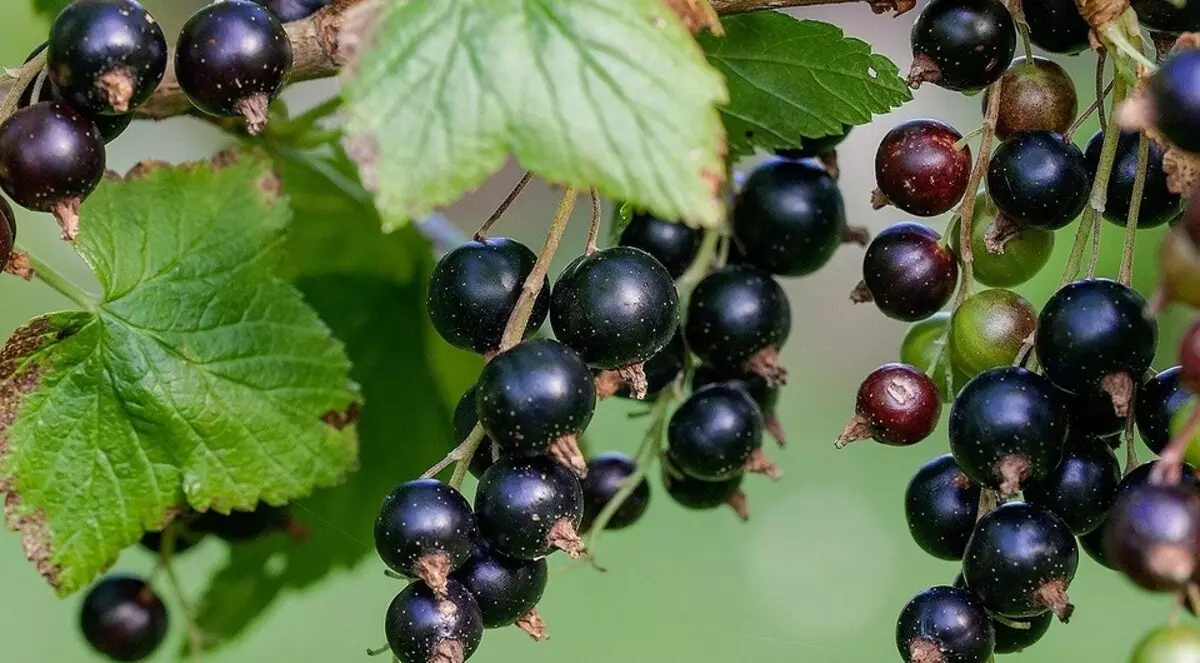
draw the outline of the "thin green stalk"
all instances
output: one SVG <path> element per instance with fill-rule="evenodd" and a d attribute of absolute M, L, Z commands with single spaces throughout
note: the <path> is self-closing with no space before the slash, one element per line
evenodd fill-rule
<path fill-rule="evenodd" d="M 203 659 L 203 649 L 204 635 L 202 630 L 196 622 L 193 607 L 187 597 L 181 581 L 173 565 L 172 557 L 176 544 L 178 529 L 169 525 L 163 533 L 162 547 L 159 562 L 177 602 L 183 612 L 188 640 L 188 649 L 189 659 L 198 662 Z"/>
<path fill-rule="evenodd" d="M 701 280 L 707 275 L 710 269 L 718 258 L 717 250 L 722 234 L 719 230 L 709 229 L 704 232 L 701 244 L 695 258 L 689 267 L 677 282 L 677 287 L 681 295 L 686 295 Z"/>
<path fill-rule="evenodd" d="M 1122 259 L 1118 278 L 1119 282 L 1127 286 L 1131 284 L 1133 268 L 1134 252 L 1141 202 L 1144 194 L 1148 164 L 1150 142 L 1147 136 L 1142 132 L 1139 142 L 1138 163 L 1135 177 L 1130 208 L 1125 230 Z"/>
<path fill-rule="evenodd" d="M 72 301 L 82 308 L 93 311 L 99 304 L 94 296 L 73 283 L 27 249 L 18 246 L 17 249 L 25 252 L 27 256 L 36 278 Z"/>
<path fill-rule="evenodd" d="M 343 105 L 343 101 L 340 95 L 334 95 L 299 115 L 292 118 L 283 125 L 278 133 L 282 135 L 293 136 L 301 135 L 311 130 L 321 121 L 327 117 L 339 111 Z"/>

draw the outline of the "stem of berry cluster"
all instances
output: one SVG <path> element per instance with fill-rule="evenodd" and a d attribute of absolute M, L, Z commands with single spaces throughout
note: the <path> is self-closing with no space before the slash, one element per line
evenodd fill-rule
<path fill-rule="evenodd" d="M 86 310 L 93 310 L 98 306 L 94 296 L 72 282 L 49 265 L 40 260 L 37 256 L 25 248 L 18 246 L 17 249 L 25 253 L 33 270 L 34 277 Z"/>
<path fill-rule="evenodd" d="M 589 195 L 591 203 L 591 214 L 587 239 L 585 245 L 585 254 L 590 255 L 597 250 L 597 246 L 602 215 L 601 203 L 598 190 L 593 186 L 589 191 Z"/>
<path fill-rule="evenodd" d="M 957 309 L 968 296 L 973 280 L 973 252 L 971 246 L 971 239 L 977 193 L 988 167 L 1000 107 L 1002 79 L 993 83 L 988 89 L 988 102 L 980 133 L 980 140 L 975 164 L 969 178 L 964 195 L 956 215 L 959 219 L 960 259 L 962 266 L 959 288 L 952 309 Z"/>
<path fill-rule="evenodd" d="M 482 240 L 486 238 L 492 227 L 504 214 L 520 195 L 533 176 L 532 171 L 526 171 L 522 177 L 496 209 L 484 222 L 476 232 L 474 236 L 475 240 Z"/>
<path fill-rule="evenodd" d="M 1075 134 L 1090 117 L 1095 112 L 1100 111 L 1098 118 L 1103 129 L 1106 123 L 1103 108 L 1104 101 L 1111 92 L 1114 85 L 1114 81 L 1109 81 L 1107 87 L 1104 86 L 1102 68 L 1097 68 L 1101 75 L 1097 88 L 1097 98 L 1086 108 L 1079 114 L 1064 134 L 1064 137 L 1068 140 L 1072 140 Z"/>
<path fill-rule="evenodd" d="M 15 81 L 0 104 L 0 122 L 4 121 L 16 111 L 23 93 L 45 68 L 47 61 L 47 56 L 44 51 L 22 65 L 15 73 Z"/>
<path fill-rule="evenodd" d="M 1023 0 L 1009 0 L 1009 8 L 1017 28 L 1020 37 L 1022 41 L 1023 53 L 1026 60 L 1026 66 L 1033 66 L 1034 59 L 1028 24 L 1023 9 Z"/>
<path fill-rule="evenodd" d="M 1138 164 L 1134 182 L 1130 208 L 1125 230 L 1122 257 L 1118 279 L 1120 283 L 1129 286 L 1132 280 L 1134 253 L 1140 208 L 1145 188 L 1148 165 L 1150 142 L 1148 137 L 1143 132 L 1139 138 Z"/>
<path fill-rule="evenodd" d="M 181 581 L 174 568 L 172 559 L 178 536 L 178 530 L 173 527 L 167 527 L 162 534 L 162 545 L 159 560 L 159 564 L 165 575 L 177 602 L 184 615 L 188 644 L 188 655 L 191 660 L 198 662 L 202 660 L 204 636 L 203 631 L 196 622 L 193 607 L 186 595 Z"/>
<path fill-rule="evenodd" d="M 1095 79 L 1095 87 L 1097 98 L 1095 103 L 1098 110 L 1098 119 L 1101 130 L 1106 132 L 1107 128 L 1107 118 L 1105 110 L 1104 101 L 1108 94 L 1108 90 L 1112 89 L 1115 84 L 1115 79 L 1109 82 L 1107 87 L 1105 87 L 1105 67 L 1107 60 L 1107 51 L 1100 49 L 1097 54 L 1097 61 Z"/>
<path fill-rule="evenodd" d="M 714 229 L 708 229 L 704 233 L 697 255 L 693 262 L 677 281 L 677 289 L 682 297 L 687 295 L 709 272 L 718 258 L 717 251 L 722 235 L 721 231 Z"/>

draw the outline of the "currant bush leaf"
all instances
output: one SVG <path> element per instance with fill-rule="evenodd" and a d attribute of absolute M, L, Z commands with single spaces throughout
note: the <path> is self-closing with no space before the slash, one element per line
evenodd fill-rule
<path fill-rule="evenodd" d="M 715 224 L 721 219 L 724 139 L 715 105 L 725 100 L 725 88 L 679 20 L 661 0 L 592 0 L 584 3 L 553 0 L 446 0 L 439 2 L 375 2 L 381 14 L 369 23 L 375 26 L 345 82 L 344 95 L 348 103 L 348 150 L 360 164 L 364 182 L 374 191 L 388 229 L 455 200 L 501 167 L 510 153 L 527 169 L 550 181 L 577 186 L 595 186 L 607 196 L 697 224 Z"/>
<path fill-rule="evenodd" d="M 198 620 L 211 648 L 221 647 L 245 631 L 282 593 L 314 585 L 336 570 L 352 568 L 374 556 L 373 523 L 384 494 L 400 482 L 417 476 L 453 446 L 451 422 L 453 404 L 479 372 L 480 358 L 451 348 L 431 329 L 424 308 L 427 276 L 434 263 L 429 243 L 411 226 L 385 236 L 369 195 L 354 179 L 353 165 L 340 154 L 328 159 L 288 152 L 280 160 L 280 170 L 295 211 L 283 267 L 347 348 L 355 367 L 351 376 L 362 386 L 364 405 L 358 421 L 361 467 L 342 486 L 321 490 L 293 505 L 292 515 L 309 533 L 302 543 L 282 535 L 231 547 L 227 559 L 212 577 L 200 603 Z M 357 264 L 337 256 L 362 255 Z"/>
<path fill-rule="evenodd" d="M 11 336 L 0 359 L 0 486 L 7 494 L 7 523 L 22 533 L 26 552 L 52 586 L 64 594 L 84 586 L 148 529 L 160 528 L 184 505 L 200 510 L 250 509 L 260 501 L 281 504 L 340 481 L 356 460 L 353 440 L 322 421 L 323 415 L 347 409 L 357 397 L 346 354 L 296 289 L 274 275 L 289 211 L 278 195 L 278 182 L 261 156 L 223 154 L 211 164 L 142 166 L 123 180 L 106 180 L 83 206 L 77 250 L 97 275 L 104 296 L 91 310 L 56 313 L 34 320 Z"/>
<path fill-rule="evenodd" d="M 732 101 L 721 109 L 733 157 L 751 154 L 756 146 L 767 149 L 797 147 L 801 139 L 842 133 L 844 124 L 857 125 L 870 121 L 873 114 L 886 112 L 912 99 L 910 90 L 898 74 L 897 66 L 882 55 L 874 54 L 866 42 L 846 37 L 839 27 L 818 21 L 800 20 L 779 12 L 752 12 L 723 18 L 724 38 L 706 34 L 698 38 L 713 66 L 724 75 Z"/>

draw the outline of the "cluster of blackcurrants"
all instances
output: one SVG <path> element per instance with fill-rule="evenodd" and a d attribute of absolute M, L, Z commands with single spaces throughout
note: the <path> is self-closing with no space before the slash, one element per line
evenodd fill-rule
<path fill-rule="evenodd" d="M 28 85 L 9 94 L 19 95 L 17 109 L 0 124 L 0 187 L 14 201 L 27 209 L 53 213 L 62 225 L 65 240 L 76 237 L 79 205 L 101 181 L 106 167 L 105 145 L 122 134 L 162 81 L 167 70 L 168 47 L 161 27 L 137 0 L 75 0 L 56 17 L 47 40 L 30 54 L 27 63 L 45 53 L 45 69 L 35 78 L 21 80 Z M 209 115 L 245 118 L 248 131 L 255 134 L 266 125 L 268 103 L 277 95 L 292 70 L 292 45 L 282 23 L 270 9 L 250 0 L 219 0 L 197 11 L 179 32 L 174 59 L 174 75 L 180 88 L 195 107 Z M 328 3 L 272 0 L 269 4 L 293 19 Z M 0 249 L 13 243 L 0 226 Z M 0 253 L 6 265 L 12 249 Z"/>
<path fill-rule="evenodd" d="M 1041 311 L 1009 289 L 1035 276 L 1049 260 L 1055 232 L 1083 213 L 1100 164 L 1106 136 L 1098 132 L 1083 151 L 1070 142 L 1079 103 L 1067 73 L 1050 60 L 1013 58 L 1018 38 L 1014 19 L 999 0 L 932 0 L 917 19 L 912 34 L 914 61 L 909 83 L 931 82 L 953 90 L 981 90 L 1000 80 L 999 99 L 984 98 L 1001 142 L 987 162 L 986 192 L 976 195 L 970 239 L 975 280 L 993 287 L 960 300 L 952 313 L 942 312 L 959 287 L 959 231 L 947 242 L 927 225 L 908 221 L 887 228 L 872 241 L 863 259 L 863 279 L 851 298 L 874 302 L 887 317 L 915 323 L 904 339 L 900 363 L 882 365 L 862 381 L 853 417 L 839 438 L 838 447 L 862 438 L 897 446 L 915 445 L 936 429 L 944 399 L 952 400 L 948 430 L 951 453 L 928 461 L 911 480 L 906 493 L 906 515 L 913 538 L 933 557 L 962 562 L 956 582 L 919 592 L 904 608 L 897 623 L 897 647 L 909 663 L 985 663 L 995 653 L 1017 652 L 1039 641 L 1055 615 L 1065 623 L 1073 610 L 1066 593 L 1077 568 L 1079 543 L 1100 562 L 1123 573 L 1145 589 L 1181 593 L 1193 580 L 1200 551 L 1200 482 L 1185 464 L 1183 484 L 1172 482 L 1181 459 L 1167 450 L 1171 423 L 1200 382 L 1188 376 L 1200 368 L 1200 330 L 1188 335 L 1179 366 L 1156 374 L 1149 368 L 1157 348 L 1157 326 L 1143 297 L 1123 283 L 1091 278 L 1070 283 L 1055 293 Z M 885 136 L 876 155 L 877 202 L 923 218 L 951 211 L 966 195 L 974 165 L 963 135 L 940 121 L 924 119 L 902 123 Z M 1168 188 L 1163 147 L 1151 142 L 1141 198 L 1134 201 L 1141 137 L 1133 131 L 1118 136 L 1103 218 L 1123 227 L 1135 208 L 1138 228 L 1156 227 L 1180 217 L 1182 200 Z M 1188 150 L 1200 119 L 1193 53 L 1178 54 L 1151 78 L 1149 87 L 1160 108 L 1159 129 L 1176 146 Z M 1089 28 L 1072 0 L 1022 3 L 1033 42 L 1051 52 L 1074 53 L 1087 49 Z M 1184 221 L 1169 234 L 1178 276 L 1168 281 L 1169 296 L 1195 302 L 1197 244 Z M 1152 28 L 1200 29 L 1200 2 L 1181 9 L 1159 0 L 1145 0 L 1131 4 Z M 1135 421 L 1147 445 L 1165 459 L 1138 467 L 1133 455 L 1123 474 L 1114 450 Z M 1041 372 L 1024 367 L 1036 360 Z"/>
<path fill-rule="evenodd" d="M 98 652 L 111 660 L 122 661 L 138 661 L 149 657 L 160 647 L 167 633 L 169 622 L 166 606 L 145 579 L 126 574 L 112 574 L 105 577 L 90 589 L 82 604 L 80 619 L 81 630 L 88 643 Z M 293 520 L 287 508 L 260 504 L 254 511 L 233 511 L 227 515 L 212 513 L 191 513 L 176 519 L 169 527 L 169 532 L 147 532 L 141 541 L 142 547 L 169 562 L 168 558 L 191 549 L 207 536 L 215 536 L 233 545 L 249 542 L 274 533 L 285 533 L 299 540 L 306 534 L 302 526 Z"/>

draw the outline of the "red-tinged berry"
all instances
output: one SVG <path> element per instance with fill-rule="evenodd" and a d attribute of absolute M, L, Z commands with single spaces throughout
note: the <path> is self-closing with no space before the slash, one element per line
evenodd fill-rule
<path fill-rule="evenodd" d="M 875 160 L 875 172 L 879 198 L 875 203 L 877 207 L 889 203 L 908 213 L 924 217 L 935 216 L 950 210 L 959 202 L 966 191 L 972 165 L 971 149 L 966 146 L 960 148 L 957 144 L 964 137 L 956 129 L 940 121 L 931 119 L 916 119 L 901 123 L 888 132 L 880 143 Z"/>
<path fill-rule="evenodd" d="M 407 577 L 420 579 L 437 592 L 444 591 L 448 576 L 468 559 L 476 543 L 476 523 L 469 503 L 455 488 L 434 479 L 418 479 L 402 483 L 386 495 L 374 526 L 374 541 L 379 556 L 392 570 Z"/>
<path fill-rule="evenodd" d="M 84 637 L 95 650 L 110 659 L 118 661 L 140 661 L 152 655 L 165 638 L 168 628 L 168 616 L 165 605 L 144 580 L 126 575 L 109 575 L 95 585 L 85 597 L 81 609 L 80 624 Z"/>
<path fill-rule="evenodd" d="M 1047 131 L 1063 135 L 1070 128 L 1078 112 L 1078 98 L 1074 83 L 1065 69 L 1053 61 L 1042 57 L 1035 57 L 1028 61 L 1025 57 L 1017 57 L 1001 77 L 999 109 L 995 130 L 996 136 L 1002 140 L 1018 133 L 1030 131 Z M 986 93 L 982 102 L 986 112 L 988 97 Z"/>
<path fill-rule="evenodd" d="M 926 371 L 934 381 L 944 402 L 949 402 L 969 379 L 952 365 L 948 331 L 951 314 L 947 311 L 941 311 L 910 326 L 903 339 L 899 353 L 900 362 L 914 366 Z"/>
<path fill-rule="evenodd" d="M 936 427 L 941 411 L 941 401 L 936 385 L 930 377 L 913 366 L 891 363 L 877 368 L 866 377 L 859 387 L 856 403 L 856 413 L 843 430 L 836 443 L 839 448 L 854 441 L 869 438 L 888 446 L 909 446 L 924 440 Z"/>
<path fill-rule="evenodd" d="M 925 552 L 937 558 L 947 560 L 960 560 L 975 526 L 980 503 L 981 487 L 973 482 L 959 469 L 952 456 L 947 454 L 933 459 L 922 466 L 910 480 L 905 493 L 905 506 L 906 520 L 912 537 Z"/>
<path fill-rule="evenodd" d="M 927 226 L 909 221 L 889 226 L 873 239 L 863 258 L 863 284 L 851 297 L 856 301 L 873 301 L 882 313 L 891 318 L 904 321 L 917 321 L 933 315 L 949 302 L 958 280 L 958 265 L 956 257 L 949 247 L 941 243 L 941 235 Z"/>
<path fill-rule="evenodd" d="M 474 597 L 457 581 L 449 580 L 444 592 L 436 593 L 423 582 L 413 582 L 394 598 L 388 608 L 384 624 L 387 641 L 393 655 L 402 663 L 462 663 L 472 656 L 480 643 L 484 628 L 480 607 Z"/>
<path fill-rule="evenodd" d="M 914 24 L 910 37 L 914 60 L 908 79 L 910 86 L 917 87 L 925 81 L 951 90 L 970 91 L 984 88 L 999 78 L 1014 57 L 1017 39 L 1014 22 L 1007 8 L 998 0 L 932 0 L 924 8 Z"/>

